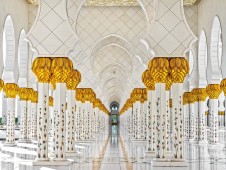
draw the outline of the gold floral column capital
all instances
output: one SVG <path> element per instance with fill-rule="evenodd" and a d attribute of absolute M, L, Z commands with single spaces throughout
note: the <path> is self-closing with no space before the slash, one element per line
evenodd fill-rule
<path fill-rule="evenodd" d="M 151 72 L 148 70 L 147 70 L 143 72 L 142 77 L 142 81 L 148 90 L 150 90 L 154 91 L 155 89 L 155 84 L 154 80 L 151 76 Z"/>
<path fill-rule="evenodd" d="M 1 78 L 0 80 L 0 92 L 3 88 L 4 86 L 4 82 Z"/>
<path fill-rule="evenodd" d="M 188 74 L 189 70 L 189 66 L 188 62 L 185 58 L 181 58 L 177 57 L 175 58 L 171 58 L 170 61 L 170 71 L 171 71 L 170 73 L 171 79 L 173 83 L 183 83 L 185 76 Z"/>
<path fill-rule="evenodd" d="M 69 58 L 65 57 L 57 57 L 52 60 L 51 68 L 52 72 L 52 78 L 55 82 L 60 83 L 66 83 L 66 81 L 68 77 L 71 73 L 73 68 L 73 64 L 71 60 Z"/>
<path fill-rule="evenodd" d="M 27 94 L 28 92 L 27 96 L 28 94 L 27 99 L 28 100 L 30 100 L 31 101 L 33 96 L 34 90 L 31 88 L 27 88 Z"/>
<path fill-rule="evenodd" d="M 226 78 L 222 80 L 220 85 L 222 90 L 223 90 L 224 94 L 225 97 L 226 95 Z"/>
<path fill-rule="evenodd" d="M 79 71 L 75 69 L 73 70 L 72 71 L 70 75 L 69 75 L 66 81 L 67 89 L 71 90 L 75 90 L 77 86 L 81 81 L 81 75 Z"/>
<path fill-rule="evenodd" d="M 220 85 L 218 84 L 211 84 L 206 87 L 206 91 L 210 99 L 218 99 L 222 91 Z"/>
<path fill-rule="evenodd" d="M 193 104 L 194 103 L 196 99 L 195 100 L 195 95 L 191 92 L 187 92 L 188 94 L 187 98 L 188 96 L 187 100 L 188 98 L 188 103 L 191 104 Z"/>
<path fill-rule="evenodd" d="M 16 96 L 18 93 L 19 88 L 17 84 L 13 83 L 6 83 L 3 88 L 4 91 L 8 99 L 9 98 L 16 98 Z"/>
<path fill-rule="evenodd" d="M 195 101 L 199 102 L 200 101 L 205 101 L 208 95 L 207 96 L 206 89 L 204 88 L 196 88 L 192 90 L 193 95 L 194 93 Z"/>
<path fill-rule="evenodd" d="M 189 104 L 189 99 L 190 95 L 189 97 L 190 93 L 191 92 L 185 92 L 183 95 L 183 105 Z"/>
<path fill-rule="evenodd" d="M 172 85 L 172 81 L 170 77 L 171 76 L 168 76 L 166 82 L 166 88 L 165 86 L 167 92 L 168 91 L 169 91 Z"/>
<path fill-rule="evenodd" d="M 134 101 L 132 102 L 140 101 L 141 103 L 143 90 L 142 88 L 137 88 L 133 89 L 133 90 L 131 94 L 131 99 Z"/>
<path fill-rule="evenodd" d="M 38 103 L 38 91 L 34 91 L 32 96 L 31 101 L 33 103 Z"/>
<path fill-rule="evenodd" d="M 28 88 L 19 88 L 18 93 L 18 94 L 20 98 L 20 100 L 27 101 L 28 99 Z"/>
<path fill-rule="evenodd" d="M 80 88 L 76 88 L 76 96 L 75 97 L 77 101 L 82 101 L 83 95 L 82 91 L 83 92 L 84 91 Z"/>
<path fill-rule="evenodd" d="M 44 83 L 48 83 L 50 82 L 51 74 L 51 65 L 52 61 L 51 58 L 45 57 L 39 57 L 35 59 L 32 65 L 32 70 L 36 76 L 38 80 L 38 82 Z"/>
<path fill-rule="evenodd" d="M 169 60 L 167 58 L 161 57 L 156 58 L 152 59 L 148 66 L 151 73 L 151 77 L 152 77 L 155 83 L 166 83 L 167 78 L 169 74 L 170 67 L 169 66 Z"/>

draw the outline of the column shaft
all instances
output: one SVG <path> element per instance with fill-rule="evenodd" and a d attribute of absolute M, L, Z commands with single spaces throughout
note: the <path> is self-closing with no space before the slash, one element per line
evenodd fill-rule
<path fill-rule="evenodd" d="M 6 136 L 6 140 L 5 145 L 15 145 L 15 98 L 7 98 L 7 121 Z"/>
<path fill-rule="evenodd" d="M 38 83 L 38 100 L 37 119 L 37 146 L 38 144 L 37 151 L 37 156 L 36 160 L 39 161 L 47 161 L 49 160 L 48 155 L 48 126 L 49 120 L 48 122 L 49 114 L 49 108 L 48 104 L 49 96 L 49 84 L 47 83 Z"/>

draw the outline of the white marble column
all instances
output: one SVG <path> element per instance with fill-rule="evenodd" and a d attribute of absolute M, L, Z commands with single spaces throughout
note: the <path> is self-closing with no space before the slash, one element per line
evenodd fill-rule
<path fill-rule="evenodd" d="M 196 88 L 198 89 L 193 89 L 193 91 L 191 92 L 195 93 L 198 103 L 198 116 L 199 120 L 198 123 L 199 127 L 198 125 L 199 133 L 198 131 L 199 137 L 198 135 L 199 144 L 207 144 L 207 133 L 206 129 L 205 114 L 205 109 L 206 111 L 205 107 L 206 103 L 205 103 L 207 96 L 206 89 L 204 88 Z"/>
<path fill-rule="evenodd" d="M 183 96 L 183 103 L 184 107 L 183 105 L 184 109 L 183 108 L 184 112 L 184 133 L 183 131 L 184 135 L 183 135 L 184 137 L 184 141 L 188 141 L 189 139 L 189 113 L 190 115 L 189 108 L 189 104 L 188 100 L 189 92 L 185 92 Z"/>
<path fill-rule="evenodd" d="M 145 115 L 144 110 L 144 101 L 141 101 L 140 106 L 140 139 L 142 139 L 143 141 L 144 137 L 145 134 L 143 133 L 145 133 L 144 128 L 145 128 L 144 124 L 145 126 L 145 120 L 144 117 L 145 117 L 144 113 Z"/>
<path fill-rule="evenodd" d="M 39 92 L 35 91 L 32 96 L 31 105 L 31 139 L 32 141 L 36 141 L 37 139 L 37 109 L 38 97 L 38 93 Z"/>
<path fill-rule="evenodd" d="M 132 104 L 133 103 L 131 103 L 128 109 L 129 119 L 129 135 L 132 135 L 133 131 L 133 119 L 132 106 L 131 108 Z"/>
<path fill-rule="evenodd" d="M 99 133 L 98 132 L 98 122 L 99 108 L 97 107 L 95 107 L 95 134 Z"/>
<path fill-rule="evenodd" d="M 31 101 L 28 96 L 27 105 L 27 143 L 30 143 L 31 141 L 31 125 L 32 127 L 31 122 Z M 29 92 L 28 91 L 29 94 L 27 95 L 31 95 L 33 93 L 29 91 L 31 90 L 29 89 L 28 88 Z"/>
<path fill-rule="evenodd" d="M 6 134 L 6 142 L 3 144 L 6 146 L 14 146 L 15 144 L 15 100 L 18 90 L 18 86 L 16 84 L 12 83 L 8 83 L 6 84 L 5 84 L 3 89 L 6 95 L 7 99 L 7 117 Z"/>
<path fill-rule="evenodd" d="M 194 96 L 194 100 L 195 98 L 194 103 L 194 139 L 193 143 L 198 143 L 199 137 L 199 103 L 195 94 L 192 92 Z"/>
<path fill-rule="evenodd" d="M 86 126 L 86 108 L 85 101 L 81 103 L 81 120 L 80 124 L 81 132 L 81 140 L 85 140 Z"/>
<path fill-rule="evenodd" d="M 183 91 L 183 84 L 181 83 L 173 83 L 172 86 L 172 104 L 173 102 L 172 109 L 172 115 L 174 115 L 173 120 L 173 125 L 174 123 L 173 130 L 173 155 L 174 159 L 182 159 L 183 157 L 183 119 L 183 101 L 182 97 Z"/>
<path fill-rule="evenodd" d="M 81 136 L 82 130 L 81 125 L 80 125 L 82 120 L 81 119 L 81 101 L 78 101 L 78 98 L 76 98 L 76 110 L 75 125 L 75 130 L 76 138 L 77 142 L 79 140 L 81 140 Z"/>
<path fill-rule="evenodd" d="M 85 104 L 85 112 L 84 119 L 85 117 L 84 122 L 85 135 L 85 139 L 88 140 L 90 135 L 90 101 L 86 101 Z"/>
<path fill-rule="evenodd" d="M 27 88 L 21 88 L 19 89 L 20 103 L 20 116 L 21 114 L 20 119 L 21 117 L 20 124 L 20 137 L 18 142 L 21 143 L 26 143 L 28 138 L 28 132 L 27 134 L 28 129 L 27 118 L 28 106 L 27 108 L 28 104 L 27 106 L 28 91 Z"/>
<path fill-rule="evenodd" d="M 194 99 L 193 95 L 190 91 L 189 94 L 188 98 L 189 108 L 189 141 L 192 142 L 194 141 L 195 125 L 194 120 L 195 118 L 194 113 L 195 115 L 195 110 Z"/>
<path fill-rule="evenodd" d="M 148 115 L 147 108 L 147 101 L 146 99 L 143 104 L 143 110 L 144 114 L 143 118 L 144 130 L 144 140 L 147 140 L 148 134 L 147 136 L 148 130 L 148 122 L 147 124 L 148 120 L 148 116 L 146 115 Z M 128 119 L 129 117 L 129 112 L 128 114 Z M 129 126 L 129 121 L 128 123 L 128 128 Z M 145 95 L 147 96 L 147 94 Z M 147 97 L 145 98 L 147 99 Z"/>
<path fill-rule="evenodd" d="M 135 125 L 135 139 L 140 139 L 141 137 L 141 114 L 140 116 L 141 109 L 141 105 L 140 101 L 136 101 L 134 104 L 134 112 L 136 116 Z"/>
<path fill-rule="evenodd" d="M 150 90 L 148 90 L 147 95 L 147 99 L 148 105 L 147 103 L 148 119 L 148 139 L 147 137 L 148 145 L 148 154 L 152 156 L 154 156 L 156 149 L 155 145 L 156 143 L 156 111 L 156 95 L 154 89 Z"/>
<path fill-rule="evenodd" d="M 209 114 L 211 115 L 210 122 L 210 143 L 213 145 L 219 144 L 219 134 L 218 117 L 218 98 L 222 91 L 220 87 L 220 85 L 216 84 L 211 84 L 206 87 L 206 91 L 209 97 Z"/>
<path fill-rule="evenodd" d="M 62 161 L 66 160 L 65 155 L 65 124 L 66 106 L 66 83 L 56 83 L 56 88 L 55 92 L 56 92 L 54 100 L 54 115 L 56 118 L 55 117 L 54 128 L 55 132 L 54 139 L 54 143 L 55 151 L 54 160 L 57 161 Z"/>
<path fill-rule="evenodd" d="M 93 137 L 93 129 L 94 125 L 93 127 L 94 123 L 93 125 L 94 120 L 93 122 L 94 115 L 93 111 L 94 112 L 93 104 L 91 101 L 89 105 L 90 106 L 89 109 L 89 116 L 88 114 L 89 120 L 89 136 L 88 137 L 91 141 Z"/>
<path fill-rule="evenodd" d="M 69 153 L 76 153 L 75 146 L 75 107 L 76 107 L 75 103 L 75 99 L 76 93 L 75 95 L 75 90 L 67 90 L 67 103 L 66 120 L 66 152 Z"/>
<path fill-rule="evenodd" d="M 165 84 L 163 83 L 156 83 L 156 106 L 157 110 L 156 115 L 156 153 L 156 158 L 160 158 L 161 159 L 166 158 L 166 91 Z"/>
<path fill-rule="evenodd" d="M 36 161 L 47 161 L 49 160 L 48 155 L 48 139 L 49 127 L 48 129 L 49 121 L 49 107 L 48 103 L 49 97 L 49 84 L 51 73 L 51 66 L 52 60 L 49 58 L 45 57 L 41 57 L 35 59 L 32 65 L 32 70 L 35 74 L 38 80 L 38 95 L 37 116 L 37 154 Z"/>
<path fill-rule="evenodd" d="M 134 100 L 133 103 L 132 109 L 133 115 L 133 137 L 135 140 L 137 135 L 136 134 L 137 121 L 136 108 Z"/>
<path fill-rule="evenodd" d="M 170 88 L 167 88 L 166 86 L 166 126 L 165 124 L 166 130 L 166 156 L 169 157 L 171 153 L 170 140 L 170 134 L 171 122 L 170 117 L 171 119 L 170 104 Z"/>
<path fill-rule="evenodd" d="M 38 98 L 37 117 L 37 156 L 36 161 L 47 161 L 49 160 L 48 155 L 48 136 L 49 110 L 48 102 L 49 98 L 49 83 L 40 83 L 42 82 L 38 83 Z"/>
<path fill-rule="evenodd" d="M 222 80 L 221 83 L 221 89 L 223 90 L 224 94 L 224 98 L 225 98 L 224 102 L 225 110 L 224 112 L 226 112 L 226 78 Z M 226 114 L 224 114 L 224 120 L 225 118 L 224 123 L 225 121 L 224 125 L 224 129 L 225 131 L 224 135 L 226 138 Z M 224 150 L 226 150 L 226 140 L 225 138 L 224 145 Z"/>

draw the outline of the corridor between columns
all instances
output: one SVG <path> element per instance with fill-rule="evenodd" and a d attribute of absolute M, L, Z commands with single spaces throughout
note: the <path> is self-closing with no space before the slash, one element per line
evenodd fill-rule
<path fill-rule="evenodd" d="M 160 170 L 156 167 L 152 167 L 150 159 L 146 158 L 144 152 L 146 149 L 146 145 L 144 141 L 134 141 L 131 137 L 126 131 L 125 127 L 119 127 L 116 125 L 112 125 L 114 126 L 109 126 L 109 130 L 105 131 L 97 138 L 91 143 L 77 142 L 75 146 L 76 150 L 78 150 L 80 154 L 74 162 L 71 158 L 70 160 L 71 162 L 69 166 L 61 164 L 60 166 L 54 165 L 43 165 L 38 167 L 34 167 L 31 163 L 35 157 L 36 153 L 36 144 L 18 144 L 15 148 L 3 146 L 3 143 L 1 142 L 0 146 L 2 154 L 0 156 L 0 169 L 3 170 L 49 170 L 66 170 L 64 169 L 73 170 Z M 185 149 L 184 154 L 185 158 L 188 163 L 188 170 L 222 170 L 226 168 L 226 151 L 220 150 L 214 150 L 208 149 L 208 146 L 204 146 L 196 144 L 192 144 L 191 142 L 184 142 Z M 182 168 L 171 167 L 172 170 Z"/>

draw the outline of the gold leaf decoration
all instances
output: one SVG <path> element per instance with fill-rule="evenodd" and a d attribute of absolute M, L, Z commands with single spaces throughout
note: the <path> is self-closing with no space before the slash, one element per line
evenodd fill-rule
<path fill-rule="evenodd" d="M 220 85 L 218 84 L 211 84 L 206 87 L 206 91 L 210 99 L 218 99 L 222 91 Z"/>
<path fill-rule="evenodd" d="M 7 98 L 16 98 L 16 96 L 18 93 L 19 88 L 17 84 L 13 83 L 6 83 L 3 88 L 3 89 L 5 93 Z"/>
<path fill-rule="evenodd" d="M 39 82 L 44 83 L 49 83 L 51 75 L 51 65 L 52 61 L 51 58 L 45 57 L 39 57 L 35 59 L 32 65 L 32 70 L 36 76 Z"/>
<path fill-rule="evenodd" d="M 68 77 L 71 73 L 73 68 L 73 64 L 71 60 L 69 58 L 65 57 L 56 57 L 58 58 L 54 58 L 52 61 L 51 70 L 52 68 L 52 79 L 58 83 L 66 83 L 66 81 Z"/>
<path fill-rule="evenodd" d="M 4 86 L 4 82 L 1 78 L 0 81 L 0 92 Z"/>

